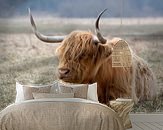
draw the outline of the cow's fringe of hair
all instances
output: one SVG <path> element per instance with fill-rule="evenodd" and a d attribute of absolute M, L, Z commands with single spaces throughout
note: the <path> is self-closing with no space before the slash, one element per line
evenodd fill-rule
<path fill-rule="evenodd" d="M 63 56 L 66 60 L 70 59 L 76 61 L 74 62 L 78 62 L 76 60 L 80 58 L 80 56 L 85 55 L 85 54 L 90 55 L 95 54 L 90 52 L 96 52 L 97 47 L 93 46 L 93 42 L 92 33 L 90 32 L 85 32 L 79 31 L 81 32 L 75 31 L 73 32 L 66 38 L 65 38 L 63 42 L 67 44 L 64 44 L 64 46 L 62 46 L 58 49 L 62 52 L 62 58 Z M 65 51 L 62 51 L 63 50 Z"/>

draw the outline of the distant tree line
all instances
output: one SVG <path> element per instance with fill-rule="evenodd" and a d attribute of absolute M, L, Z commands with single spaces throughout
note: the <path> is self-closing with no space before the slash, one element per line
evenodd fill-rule
<path fill-rule="evenodd" d="M 159 16 L 163 16 L 163 0 L 0 0 L 0 17 L 10 17 L 18 15 L 19 16 L 23 15 L 27 15 L 27 8 L 30 7 L 34 12 L 42 14 L 48 14 L 53 16 L 68 17 L 96 17 L 99 12 L 105 8 L 108 8 L 110 15 L 105 15 L 108 17 L 119 17 L 122 15 L 125 17 L 146 17 L 155 16 L 153 17 Z"/>

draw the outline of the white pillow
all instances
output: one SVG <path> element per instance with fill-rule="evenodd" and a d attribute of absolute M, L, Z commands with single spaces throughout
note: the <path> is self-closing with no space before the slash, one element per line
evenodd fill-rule
<path fill-rule="evenodd" d="M 92 83 L 94 84 L 91 84 L 88 86 L 87 99 L 90 100 L 97 102 L 100 102 L 98 100 L 97 87 L 97 83 Z"/>
<path fill-rule="evenodd" d="M 76 84 L 63 82 L 59 80 L 55 81 L 59 83 L 58 84 L 56 83 L 58 85 L 53 85 L 51 89 L 51 92 L 49 93 L 56 93 L 56 89 L 59 93 L 62 93 L 61 90 L 60 86 L 63 85 L 67 87 L 74 88 L 85 86 L 88 84 Z M 88 87 L 87 94 L 85 95 L 87 95 L 86 99 L 91 100 L 96 102 L 100 102 L 98 101 L 97 88 L 97 83 L 92 83 L 94 84 L 89 84 Z"/>
<path fill-rule="evenodd" d="M 80 98 L 87 99 L 87 97 L 88 85 L 86 84 L 72 84 L 68 83 L 58 82 L 59 92 L 62 93 L 74 93 L 74 98 Z"/>
<path fill-rule="evenodd" d="M 34 99 L 38 99 L 47 98 L 74 98 L 74 93 L 63 93 L 57 94 L 53 93 L 55 94 L 51 93 L 33 93 L 33 95 Z"/>
<path fill-rule="evenodd" d="M 23 85 L 18 82 L 16 82 L 16 93 L 17 91 L 15 103 L 21 102 L 25 100 L 33 99 L 33 97 L 32 93 L 35 92 L 50 93 L 50 91 L 51 87 L 55 85 L 56 83 L 55 81 L 53 84 L 47 85 Z"/>

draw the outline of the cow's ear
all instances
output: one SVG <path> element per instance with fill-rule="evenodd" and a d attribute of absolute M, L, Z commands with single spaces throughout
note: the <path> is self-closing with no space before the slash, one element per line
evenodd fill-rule
<path fill-rule="evenodd" d="M 107 44 L 100 44 L 99 48 L 99 52 L 102 58 L 107 58 L 111 56 L 113 50 L 111 45 Z"/>
<path fill-rule="evenodd" d="M 99 41 L 93 41 L 93 43 L 96 47 L 99 43 Z"/>
<path fill-rule="evenodd" d="M 108 46 L 107 53 L 106 54 L 106 58 L 110 57 L 113 51 L 113 47 L 112 46 Z"/>

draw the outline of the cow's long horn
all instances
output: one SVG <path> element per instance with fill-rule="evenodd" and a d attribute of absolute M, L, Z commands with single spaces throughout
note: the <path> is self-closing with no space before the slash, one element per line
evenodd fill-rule
<path fill-rule="evenodd" d="M 100 18 L 102 15 L 107 9 L 106 9 L 102 11 L 99 15 L 95 23 L 95 30 L 98 40 L 103 44 L 105 44 L 107 40 L 104 38 L 100 32 L 99 26 L 99 22 Z"/>
<path fill-rule="evenodd" d="M 55 43 L 62 42 L 66 36 L 47 36 L 43 34 L 42 34 L 38 31 L 35 23 L 33 17 L 31 13 L 30 8 L 28 10 L 29 12 L 30 20 L 32 27 L 33 30 L 38 39 L 40 39 L 42 41 L 50 43 Z"/>

